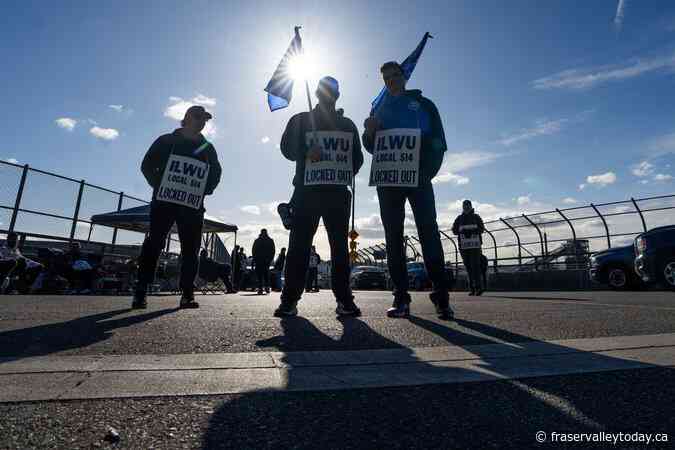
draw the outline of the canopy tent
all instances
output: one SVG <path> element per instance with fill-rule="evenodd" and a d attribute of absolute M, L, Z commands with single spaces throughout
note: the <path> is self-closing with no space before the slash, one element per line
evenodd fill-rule
<path fill-rule="evenodd" d="M 99 225 L 143 233 L 148 233 L 150 229 L 150 204 L 123 210 L 95 215 L 90 218 L 93 225 Z M 226 233 L 231 232 L 236 233 L 239 228 L 235 225 L 225 223 L 215 218 L 205 215 L 203 226 L 203 233 Z M 178 233 L 175 224 L 170 233 Z"/>

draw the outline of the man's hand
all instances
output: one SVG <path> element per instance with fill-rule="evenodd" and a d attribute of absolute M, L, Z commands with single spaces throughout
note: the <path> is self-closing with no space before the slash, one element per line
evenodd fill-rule
<path fill-rule="evenodd" d="M 313 162 L 317 162 L 320 161 L 321 155 L 321 150 L 319 146 L 315 144 L 310 147 L 310 148 L 307 153 L 307 158 Z"/>
<path fill-rule="evenodd" d="M 364 126 L 366 129 L 366 133 L 371 136 L 374 135 L 377 130 L 381 127 L 381 123 L 376 117 L 372 116 L 369 116 L 364 122 Z"/>

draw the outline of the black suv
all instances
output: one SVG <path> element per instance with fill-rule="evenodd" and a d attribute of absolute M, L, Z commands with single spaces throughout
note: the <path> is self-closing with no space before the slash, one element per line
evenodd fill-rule
<path fill-rule="evenodd" d="M 633 245 L 612 248 L 593 254 L 590 259 L 590 266 L 589 273 L 591 279 L 599 283 L 608 285 L 610 288 L 619 290 L 635 288 L 641 286 L 641 281 L 634 270 L 635 251 Z"/>
<path fill-rule="evenodd" d="M 385 270 L 382 268 L 374 266 L 356 266 L 352 271 L 350 277 L 350 285 L 352 289 L 370 289 L 387 290 L 387 278 Z"/>
<path fill-rule="evenodd" d="M 675 225 L 670 225 L 652 229 L 637 236 L 634 243 L 636 258 L 634 262 L 635 271 L 640 276 L 642 280 L 648 283 L 661 283 L 670 289 L 675 290 Z"/>

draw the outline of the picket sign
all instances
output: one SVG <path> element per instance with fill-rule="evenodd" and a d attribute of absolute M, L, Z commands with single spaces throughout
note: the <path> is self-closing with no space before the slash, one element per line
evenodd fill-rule
<path fill-rule="evenodd" d="M 465 250 L 481 248 L 480 234 L 477 233 L 478 226 L 475 224 L 471 224 L 467 225 L 460 225 L 459 228 L 460 233 L 459 238 L 460 249 Z M 474 233 L 469 236 L 465 236 L 464 233 L 468 231 Z"/>
<path fill-rule="evenodd" d="M 172 153 L 167 162 L 159 189 L 158 188 L 156 199 L 160 201 L 171 203 L 195 209 L 200 209 L 202 205 L 208 177 L 209 169 L 209 164 L 205 162 L 189 157 L 177 155 Z"/>
<path fill-rule="evenodd" d="M 421 141 L 421 129 L 396 128 L 398 129 L 381 130 L 376 133 L 373 148 L 373 157 L 369 185 L 387 187 L 417 187 L 419 182 L 419 172 Z"/>
<path fill-rule="evenodd" d="M 305 161 L 304 186 L 323 185 L 345 185 L 350 186 L 352 182 L 353 172 L 353 163 L 352 165 L 354 136 L 352 132 L 330 131 L 318 131 L 314 132 L 307 132 L 305 137 L 307 148 L 312 148 L 316 137 L 317 144 L 321 151 L 321 156 L 319 161 L 314 162 L 309 159 Z"/>

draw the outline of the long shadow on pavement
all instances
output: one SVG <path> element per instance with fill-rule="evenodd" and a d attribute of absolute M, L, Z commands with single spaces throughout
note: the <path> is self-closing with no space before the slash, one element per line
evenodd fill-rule
<path fill-rule="evenodd" d="M 228 397 L 211 417 L 203 441 L 203 448 L 322 448 L 528 448 L 536 446 L 535 433 L 540 430 L 582 433 L 625 428 L 637 421 L 642 411 L 618 414 L 610 394 L 596 392 L 593 388 L 612 391 L 611 384 L 587 382 L 595 375 L 580 375 L 581 381 L 550 377 L 515 380 L 509 379 L 489 382 L 303 392 L 252 392 Z M 283 335 L 257 342 L 259 346 L 287 351 L 296 339 L 302 339 L 316 348 L 331 348 L 336 341 L 322 332 L 307 319 L 298 317 L 282 320 Z M 376 332 L 360 319 L 341 320 L 344 330 L 341 340 L 351 333 L 368 340 L 372 348 L 407 348 Z M 483 344 L 537 340 L 471 321 L 458 320 L 457 324 L 484 335 Z M 411 323 L 439 335 L 449 342 L 467 342 L 470 336 L 449 324 L 443 324 L 412 316 Z M 418 360 L 417 366 L 431 375 L 445 374 L 454 378 L 472 374 L 473 370 L 426 363 Z M 668 422 L 668 414 L 655 407 L 645 411 L 644 423 Z M 483 367 L 498 375 L 509 376 L 507 364 L 486 362 Z M 623 360 L 589 353 L 592 363 L 619 362 Z M 644 403 L 644 394 L 622 391 L 625 400 Z M 298 385 L 292 369 L 288 371 L 287 388 L 292 389 Z M 565 347 L 536 341 L 554 354 Z M 478 349 L 475 355 L 488 357 Z"/>
<path fill-rule="evenodd" d="M 82 317 L 68 321 L 0 332 L 0 357 L 10 357 L 10 360 L 17 360 L 25 357 L 46 355 L 72 349 L 85 347 L 110 338 L 113 334 L 113 330 L 134 325 L 149 320 L 177 311 L 179 308 L 171 308 L 110 320 L 112 317 L 132 311 L 131 309 L 120 309 Z"/>

